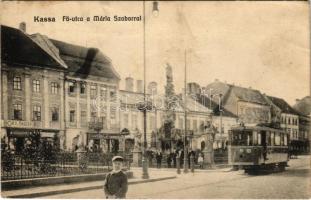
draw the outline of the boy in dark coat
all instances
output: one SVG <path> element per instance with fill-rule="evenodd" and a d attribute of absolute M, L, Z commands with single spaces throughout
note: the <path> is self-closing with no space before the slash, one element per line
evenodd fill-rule
<path fill-rule="evenodd" d="M 115 156 L 112 160 L 113 167 L 113 171 L 109 172 L 107 175 L 105 179 L 104 186 L 105 197 L 108 199 L 119 199 L 126 198 L 126 193 L 128 189 L 128 182 L 127 175 L 122 171 L 123 161 L 124 161 L 123 157 L 119 156 Z"/>

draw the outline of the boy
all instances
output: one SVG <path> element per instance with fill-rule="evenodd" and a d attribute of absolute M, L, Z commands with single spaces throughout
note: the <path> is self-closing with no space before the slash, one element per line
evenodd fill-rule
<path fill-rule="evenodd" d="M 124 158 L 120 156 L 114 156 L 112 159 L 113 171 L 109 172 L 106 177 L 105 179 L 104 186 L 105 197 L 108 199 L 119 199 L 126 198 L 126 193 L 128 189 L 128 181 L 127 176 L 122 170 Z"/>

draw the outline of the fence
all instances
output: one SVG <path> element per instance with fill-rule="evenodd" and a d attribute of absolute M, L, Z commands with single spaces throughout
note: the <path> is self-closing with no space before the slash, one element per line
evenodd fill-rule
<path fill-rule="evenodd" d="M 93 153 L 86 153 L 85 156 L 86 160 L 83 162 L 77 158 L 77 155 L 73 153 L 63 153 L 58 155 L 56 159 L 51 160 L 43 159 L 26 159 L 21 156 L 12 155 L 1 160 L 1 180 L 12 180 L 32 178 L 50 177 L 59 176 L 66 176 L 86 174 L 91 174 L 102 173 L 107 172 L 112 170 L 112 164 L 111 159 L 115 154 Z M 124 168 L 130 170 L 131 158 L 127 155 L 122 155 L 125 156 L 125 164 Z"/>

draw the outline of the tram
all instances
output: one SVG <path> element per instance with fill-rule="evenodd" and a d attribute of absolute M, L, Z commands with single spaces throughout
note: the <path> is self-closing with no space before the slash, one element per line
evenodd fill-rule
<path fill-rule="evenodd" d="M 230 146 L 229 153 L 229 161 L 231 165 L 244 169 L 246 173 L 257 172 L 261 170 L 264 171 L 284 171 L 286 166 L 289 159 L 289 137 L 287 133 L 281 129 L 273 128 L 270 127 L 257 125 L 253 126 L 246 126 L 242 125 L 237 127 L 232 127 L 229 133 L 229 142 Z"/>

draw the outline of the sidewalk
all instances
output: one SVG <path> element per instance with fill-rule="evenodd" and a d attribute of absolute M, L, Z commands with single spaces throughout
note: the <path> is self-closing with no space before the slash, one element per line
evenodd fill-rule
<path fill-rule="evenodd" d="M 21 189 L 5 191 L 1 191 L 1 196 L 7 198 L 30 198 L 41 197 L 51 195 L 61 194 L 74 192 L 88 190 L 99 189 L 103 188 L 103 180 L 101 181 L 97 181 L 77 183 L 65 184 L 54 185 L 34 187 L 30 187 Z M 142 169 L 140 168 L 130 170 L 134 172 L 134 177 L 129 179 L 129 185 L 133 184 L 137 184 L 151 182 L 159 181 L 177 178 L 176 173 L 172 172 L 162 171 L 156 170 L 149 173 L 149 179 L 141 179 L 142 173 Z"/>

